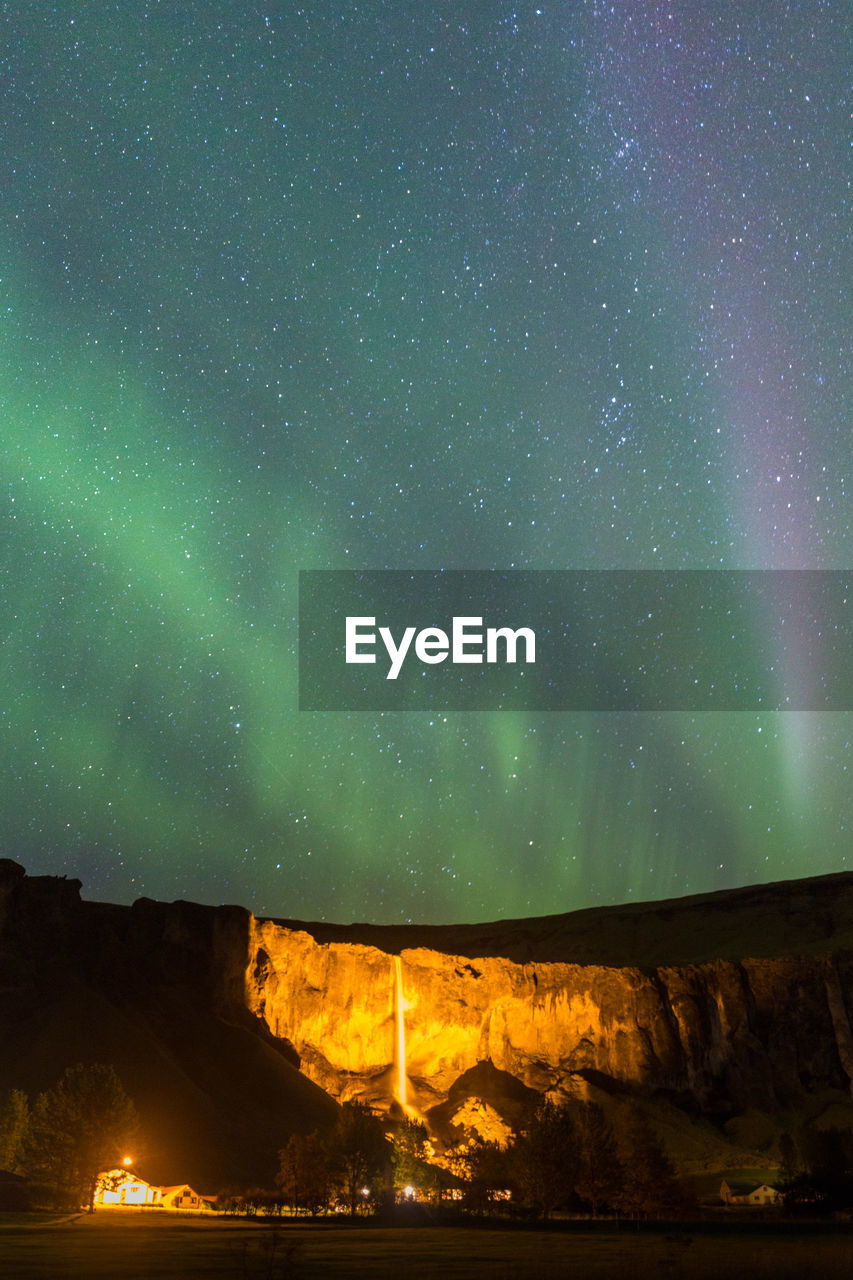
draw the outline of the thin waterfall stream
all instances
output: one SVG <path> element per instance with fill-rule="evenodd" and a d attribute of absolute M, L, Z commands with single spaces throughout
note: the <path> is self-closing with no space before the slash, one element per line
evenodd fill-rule
<path fill-rule="evenodd" d="M 398 1100 L 405 1112 L 407 1109 L 406 1043 L 405 1038 L 405 1010 L 406 1006 L 404 993 L 401 956 L 397 955 L 394 959 L 394 963 L 396 998 L 396 1052 L 398 1073 L 397 1094 Z"/>

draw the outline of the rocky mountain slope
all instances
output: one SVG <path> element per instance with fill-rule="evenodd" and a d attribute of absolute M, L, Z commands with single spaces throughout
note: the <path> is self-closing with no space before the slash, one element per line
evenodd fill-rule
<path fill-rule="evenodd" d="M 516 1118 L 528 1092 L 594 1097 L 613 1111 L 630 1099 L 645 1108 L 683 1167 L 773 1157 L 780 1130 L 829 1123 L 853 1127 L 853 947 L 853 875 L 844 874 L 664 902 L 473 926 L 337 926 L 256 919 L 244 908 L 137 902 L 130 908 L 81 901 L 79 882 L 33 877 L 9 861 L 0 865 L 0 1086 L 33 1090 L 51 1082 L 69 1061 L 95 1057 L 115 1062 L 142 1113 L 157 1176 L 212 1182 L 268 1180 L 286 1134 L 330 1122 L 337 1101 L 358 1097 L 399 1115 L 401 1064 L 408 1102 L 446 1141 L 472 1126 L 489 1135 Z"/>
<path fill-rule="evenodd" d="M 205 1193 L 235 1185 L 270 1184 L 278 1150 L 290 1133 L 332 1123 L 337 1111 L 336 1103 L 297 1069 L 295 1055 L 273 1039 L 247 1008 L 243 992 L 250 914 L 239 907 L 210 908 L 188 903 L 163 904 L 141 899 L 129 908 L 80 900 L 80 881 L 28 876 L 16 864 L 0 860 L 0 1090 L 19 1087 L 31 1095 L 55 1082 L 66 1066 L 78 1061 L 113 1062 L 142 1119 L 137 1166 L 148 1180 L 169 1185 L 186 1180 Z"/>

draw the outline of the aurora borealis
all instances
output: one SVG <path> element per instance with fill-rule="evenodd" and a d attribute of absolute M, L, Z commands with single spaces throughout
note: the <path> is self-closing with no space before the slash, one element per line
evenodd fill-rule
<path fill-rule="evenodd" d="M 125 903 L 139 896 L 242 903 L 261 915 L 337 919 L 456 921 L 534 914 L 843 870 L 849 866 L 849 713 L 307 713 L 296 705 L 296 582 L 300 568 L 849 569 L 849 145 L 847 13 L 835 4 L 363 4 L 334 7 L 92 2 L 3 6 L 3 69 L 2 650 L 3 851 L 35 873 L 80 876 L 87 896 Z"/>

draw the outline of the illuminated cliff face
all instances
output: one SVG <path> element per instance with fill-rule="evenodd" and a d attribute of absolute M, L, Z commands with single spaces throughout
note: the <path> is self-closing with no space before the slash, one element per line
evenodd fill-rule
<path fill-rule="evenodd" d="M 423 1111 L 446 1099 L 455 1080 L 484 1060 L 538 1091 L 571 1089 L 579 1073 L 593 1073 L 644 1089 L 690 1093 L 702 1104 L 724 1087 L 743 1107 L 766 1103 L 768 1084 L 781 1063 L 794 1082 L 801 1070 L 798 1059 L 809 1057 L 810 1070 L 850 1085 L 843 1062 L 853 1067 L 853 1041 L 833 967 L 824 960 L 717 962 L 648 971 L 555 963 L 519 964 L 498 957 L 470 959 L 421 948 L 404 950 L 398 960 L 373 947 L 343 943 L 318 944 L 308 933 L 256 920 L 251 931 L 246 1001 L 276 1035 L 290 1041 L 300 1055 L 303 1070 L 338 1099 L 361 1097 L 387 1107 L 395 1100 Z M 798 1044 L 780 1020 L 782 1009 L 804 983 L 810 1008 L 820 1007 L 821 1033 Z"/>
<path fill-rule="evenodd" d="M 302 1070 L 341 1101 L 366 1094 L 378 1096 L 394 1094 L 392 1079 L 396 1038 L 394 970 L 390 956 L 376 949 L 359 945 L 318 946 L 307 933 L 283 929 L 271 922 L 255 922 L 250 939 L 251 962 L 247 974 L 247 1002 L 251 1010 L 263 1017 L 273 1034 L 292 1043 L 301 1057 Z"/>
<path fill-rule="evenodd" d="M 248 974 L 248 997 L 251 1010 L 262 1015 L 273 1033 L 290 1041 L 302 1058 L 303 1070 L 339 1098 L 393 1094 L 403 1104 L 413 1100 L 421 1106 L 443 1099 L 456 1078 L 485 1059 L 535 1088 L 555 1087 L 566 1073 L 588 1068 L 625 1079 L 659 1078 L 660 1059 L 678 1071 L 678 1037 L 640 973 L 563 965 L 517 965 L 499 958 L 469 960 L 423 949 L 407 950 L 395 962 L 377 949 L 347 944 L 318 944 L 308 935 L 265 922 L 256 924 L 256 958 Z M 405 996 L 397 976 L 405 970 Z M 649 1031 L 658 1051 L 650 1055 Z M 402 1083 L 399 1064 L 405 1059 Z"/>
<path fill-rule="evenodd" d="M 630 1097 L 686 1145 L 678 1158 L 707 1169 L 709 1158 L 742 1166 L 765 1162 L 769 1148 L 751 1134 L 853 1124 L 853 875 L 748 889 L 700 899 L 537 920 L 429 929 L 290 925 L 258 921 L 244 908 L 141 900 L 129 907 L 81 901 L 78 882 L 27 876 L 22 866 L 0 858 L 0 960 L 6 981 L 0 994 L 0 1085 L 31 1088 L 89 1054 L 115 1063 L 152 1139 L 179 1176 L 210 1186 L 235 1176 L 262 1185 L 271 1181 L 288 1134 L 334 1123 L 334 1099 L 362 1098 L 399 1116 L 401 1103 L 427 1119 L 435 1138 L 447 1148 L 471 1130 L 503 1141 L 542 1092 L 594 1098 L 615 1113 Z M 270 1037 L 280 1037 L 282 1052 L 270 1055 Z M 722 1149 L 709 1153 L 710 1134 Z"/>

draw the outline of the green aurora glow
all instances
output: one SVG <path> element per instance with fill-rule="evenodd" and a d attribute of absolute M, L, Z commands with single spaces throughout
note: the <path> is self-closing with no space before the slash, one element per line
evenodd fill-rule
<path fill-rule="evenodd" d="M 840 870 L 848 865 L 849 715 L 310 714 L 296 711 L 296 576 L 299 568 L 844 567 L 850 564 L 847 411 L 841 291 L 844 43 L 831 5 L 756 6 L 747 26 L 724 10 L 665 29 L 655 6 L 495 7 L 492 15 L 370 4 L 348 11 L 97 4 L 7 7 L 5 334 L 0 375 L 5 503 L 2 528 L 4 851 L 36 873 L 79 875 L 89 897 L 240 901 L 262 915 L 447 921 L 540 913 Z"/>

